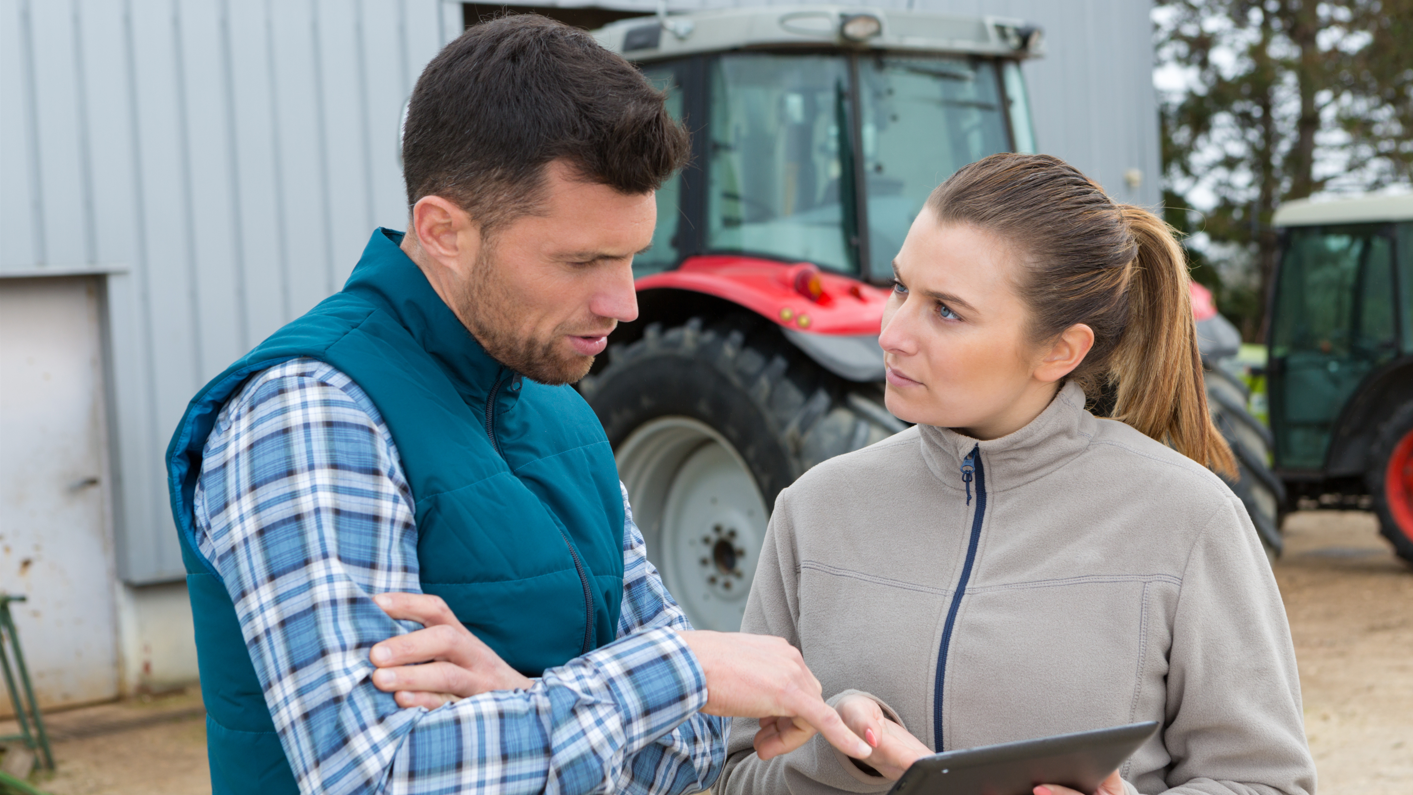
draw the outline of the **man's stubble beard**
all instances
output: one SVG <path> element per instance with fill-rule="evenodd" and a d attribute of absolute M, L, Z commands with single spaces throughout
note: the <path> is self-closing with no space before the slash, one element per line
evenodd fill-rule
<path fill-rule="evenodd" d="M 587 375 L 595 359 L 571 352 L 566 355 L 555 351 L 563 335 L 556 330 L 549 340 L 540 340 L 520 337 L 516 323 L 517 293 L 499 276 L 501 264 L 495 258 L 493 246 L 488 241 L 479 254 L 471 277 L 457 296 L 456 314 L 489 355 L 510 369 L 537 382 L 555 386 L 576 382 Z"/>

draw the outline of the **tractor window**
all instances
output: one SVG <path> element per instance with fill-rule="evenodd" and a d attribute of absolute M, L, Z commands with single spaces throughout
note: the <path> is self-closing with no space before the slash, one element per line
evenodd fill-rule
<path fill-rule="evenodd" d="M 989 155 L 1012 149 L 1000 88 L 996 61 L 947 57 L 882 55 L 860 60 L 863 156 L 866 176 L 871 272 L 887 274 L 910 226 L 933 189 L 961 167 Z"/>
<path fill-rule="evenodd" d="M 1331 430 L 1353 392 L 1368 373 L 1391 360 L 1397 354 L 1394 281 L 1391 240 L 1383 232 L 1384 224 L 1293 228 L 1282 259 L 1272 338 L 1272 355 L 1280 362 L 1281 405 L 1275 406 L 1277 445 L 1283 467 L 1316 469 L 1323 466 Z"/>
<path fill-rule="evenodd" d="M 711 108 L 709 134 L 707 249 L 742 252 L 812 262 L 826 268 L 857 274 L 847 222 L 854 217 L 852 167 L 849 157 L 849 80 L 846 60 L 835 55 L 728 54 L 714 60 L 711 72 Z"/>
<path fill-rule="evenodd" d="M 1396 224 L 1397 279 L 1401 298 L 1398 302 L 1401 314 L 1400 320 L 1402 331 L 1402 352 L 1406 355 L 1413 355 L 1413 222 L 1404 221 Z"/>
<path fill-rule="evenodd" d="M 664 182 L 656 193 L 657 220 L 650 249 L 634 258 L 633 269 L 636 278 L 669 269 L 678 262 L 676 239 L 682 216 L 679 208 L 682 180 L 680 174 L 675 174 Z M 667 93 L 665 105 L 673 119 L 681 121 L 683 114 L 682 92 L 678 81 L 676 64 L 649 64 L 641 67 L 641 71 L 656 88 Z"/>

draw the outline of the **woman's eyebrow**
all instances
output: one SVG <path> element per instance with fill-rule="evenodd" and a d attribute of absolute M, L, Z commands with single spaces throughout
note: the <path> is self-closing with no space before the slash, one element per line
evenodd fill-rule
<path fill-rule="evenodd" d="M 954 294 L 922 288 L 915 291 L 924 296 L 947 305 L 951 308 L 972 312 L 976 311 L 975 307 L 965 300 Z M 892 262 L 894 279 L 900 283 L 904 283 L 899 275 L 896 259 Z"/>

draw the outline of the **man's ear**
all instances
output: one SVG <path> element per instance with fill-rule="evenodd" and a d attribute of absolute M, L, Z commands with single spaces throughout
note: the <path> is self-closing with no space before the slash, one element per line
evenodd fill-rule
<path fill-rule="evenodd" d="M 1038 380 L 1045 383 L 1053 383 L 1066 376 L 1080 365 L 1093 346 L 1094 334 L 1092 328 L 1085 324 L 1075 324 L 1064 331 L 1055 339 L 1044 354 L 1033 372 L 1033 376 Z"/>
<path fill-rule="evenodd" d="M 440 196 L 425 196 L 417 201 L 412 210 L 412 227 L 416 235 L 418 245 L 429 259 L 438 265 L 460 275 L 465 275 L 462 271 L 476 261 L 482 241 L 479 224 L 475 223 L 468 214 L 454 203 Z"/>

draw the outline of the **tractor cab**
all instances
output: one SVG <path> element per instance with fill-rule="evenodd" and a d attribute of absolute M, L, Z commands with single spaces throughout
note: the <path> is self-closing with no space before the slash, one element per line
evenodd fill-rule
<path fill-rule="evenodd" d="M 931 191 L 961 167 L 999 151 L 1036 151 L 1020 62 L 1041 54 L 1042 32 L 1018 20 L 834 6 L 767 6 L 623 20 L 594 32 L 601 44 L 624 55 L 665 91 L 670 111 L 692 131 L 692 164 L 658 191 L 658 222 L 651 248 L 634 259 L 640 318 L 621 325 L 579 388 L 604 425 L 650 557 L 695 627 L 734 631 L 741 620 L 770 512 L 777 494 L 817 462 L 875 443 L 907 427 L 884 408 L 884 365 L 878 337 L 895 255 Z M 1209 402 L 1221 426 L 1244 438 L 1240 492 L 1269 547 L 1280 548 L 1275 516 L 1279 481 L 1245 474 L 1265 471 L 1265 429 L 1244 413 L 1245 393 Z"/>
<path fill-rule="evenodd" d="M 1293 496 L 1334 507 L 1358 506 L 1371 497 L 1385 532 L 1403 557 L 1413 560 L 1413 195 L 1363 197 L 1327 202 L 1294 201 L 1284 204 L 1274 217 L 1282 242 L 1269 329 L 1268 395 L 1275 467 Z"/>
<path fill-rule="evenodd" d="M 825 270 L 876 283 L 891 279 L 891 261 L 930 190 L 961 166 L 1000 151 L 1033 151 L 1035 145 L 1018 61 L 1039 54 L 1040 32 L 1017 21 L 819 6 L 794 8 L 773 6 L 619 22 L 595 32 L 601 43 L 639 64 L 645 74 L 667 92 L 672 113 L 687 123 L 694 136 L 693 167 L 659 192 L 659 223 L 651 250 L 634 261 L 639 277 L 670 270 L 701 254 L 730 254 L 788 263 L 807 261 Z"/>

